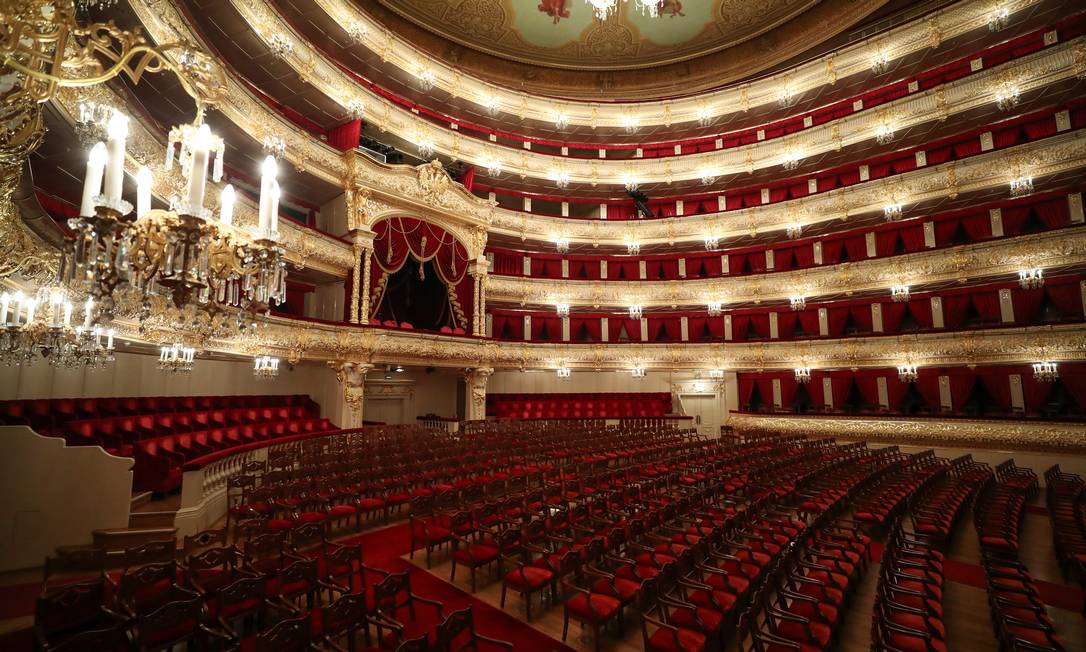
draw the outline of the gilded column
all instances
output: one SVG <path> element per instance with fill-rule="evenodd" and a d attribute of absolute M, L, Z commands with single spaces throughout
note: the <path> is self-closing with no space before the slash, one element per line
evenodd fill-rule
<path fill-rule="evenodd" d="M 488 379 L 494 373 L 494 368 L 476 368 L 463 373 L 466 386 L 466 395 L 465 416 L 466 420 L 480 420 L 485 419 L 487 387 Z"/>
<path fill-rule="evenodd" d="M 329 361 L 329 366 L 335 371 L 337 380 L 343 393 L 341 402 L 336 406 L 331 418 L 342 428 L 360 428 L 363 420 L 363 410 L 364 392 L 366 373 L 375 366 L 367 363 L 347 362 L 340 363 Z"/>
<path fill-rule="evenodd" d="M 486 336 L 486 291 L 488 275 L 484 273 L 480 276 L 479 289 L 480 298 L 479 302 L 478 323 L 478 335 Z"/>
<path fill-rule="evenodd" d="M 362 265 L 361 261 L 363 249 L 359 243 L 355 243 L 353 248 L 354 256 L 354 263 L 352 273 L 352 290 L 350 302 L 349 321 L 354 324 L 359 324 L 359 303 L 360 287 L 362 280 Z"/>
<path fill-rule="evenodd" d="M 480 282 L 480 275 L 474 272 L 471 273 L 473 280 L 474 287 L 473 298 L 473 307 L 472 330 L 473 335 L 479 335 L 480 333 L 478 317 L 481 297 Z"/>
<path fill-rule="evenodd" d="M 361 319 L 362 323 L 368 323 L 370 318 L 370 297 L 371 275 L 371 266 L 372 248 L 364 248 L 362 254 L 362 278 Z"/>

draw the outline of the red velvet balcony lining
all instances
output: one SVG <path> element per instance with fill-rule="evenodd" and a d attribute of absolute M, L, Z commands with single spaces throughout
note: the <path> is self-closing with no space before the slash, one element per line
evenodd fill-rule
<path fill-rule="evenodd" d="M 936 249 L 993 238 L 989 210 L 997 208 L 1001 210 L 1003 237 L 1011 237 L 1038 230 L 1050 230 L 1071 226 L 1067 195 L 1082 190 L 1077 187 L 991 203 L 925 217 L 921 217 L 812 238 L 804 238 L 779 244 L 696 252 L 632 256 L 617 256 L 520 252 L 498 249 L 488 249 L 494 256 L 493 275 L 523 276 L 523 256 L 531 258 L 531 277 L 561 279 L 561 260 L 568 260 L 570 280 L 601 280 L 599 261 L 608 261 L 608 280 L 640 280 L 638 261 L 646 261 L 646 280 L 680 280 L 678 262 L 681 257 L 686 260 L 686 279 L 722 277 L 721 255 L 729 256 L 729 276 L 785 271 L 815 267 L 813 243 L 822 243 L 822 266 L 867 259 L 866 234 L 873 232 L 876 237 L 876 258 L 929 250 L 925 245 L 923 222 L 934 221 Z M 774 251 L 774 270 L 766 269 L 765 251 Z"/>
<path fill-rule="evenodd" d="M 920 367 L 915 385 L 899 380 L 896 369 L 812 370 L 810 381 L 802 385 L 796 381 L 793 371 L 743 372 L 738 373 L 738 398 L 741 412 L 787 412 L 828 411 L 846 413 L 865 413 L 886 412 L 900 414 L 943 413 L 938 377 L 947 376 L 951 408 L 949 414 L 961 416 L 1057 416 L 1081 418 L 1086 410 L 1086 363 L 1063 363 L 1058 365 L 1059 381 L 1043 382 L 1035 379 L 1030 364 L 968 367 Z M 1018 374 L 1022 384 L 1024 411 L 1014 410 L 1009 377 Z M 887 408 L 881 408 L 878 393 L 878 380 L 885 377 Z M 781 407 L 774 407 L 773 380 L 779 380 Z M 830 397 L 825 394 L 823 381 L 830 378 Z"/>
<path fill-rule="evenodd" d="M 595 143 L 580 143 L 533 137 L 485 127 L 411 101 L 384 88 L 341 62 L 317 43 L 311 43 L 325 58 L 358 83 L 388 101 L 446 128 L 450 124 L 457 125 L 458 132 L 475 138 L 489 140 L 491 136 L 511 141 L 516 144 L 497 143 L 512 149 L 521 149 L 525 142 L 557 148 L 566 147 L 576 150 L 596 151 L 600 149 L 615 151 L 632 151 L 642 147 L 644 158 L 675 156 L 674 147 L 680 145 L 681 155 L 715 150 L 715 139 L 722 139 L 724 149 L 746 145 L 757 141 L 757 131 L 764 130 L 764 140 L 780 137 L 803 130 L 805 117 L 811 117 L 813 127 L 855 113 L 855 102 L 862 101 L 864 111 L 909 94 L 908 85 L 915 81 L 920 92 L 974 74 L 970 61 L 981 57 L 984 71 L 1013 59 L 1022 57 L 1045 48 L 1045 32 L 1056 31 L 1058 36 L 1055 45 L 1072 39 L 1086 32 L 1086 13 L 1080 12 L 1060 21 L 1053 26 L 1036 30 L 882 87 L 785 119 L 732 132 L 694 138 L 648 143 L 599 144 Z M 592 158 L 592 156 L 572 156 L 568 158 Z"/>
<path fill-rule="evenodd" d="M 786 305 L 727 310 L 732 320 L 732 341 L 826 339 L 847 337 L 890 335 L 937 330 L 952 331 L 1009 326 L 1025 326 L 1084 321 L 1079 274 L 1048 278 L 1041 289 L 1023 290 L 1015 281 L 973 287 L 912 294 L 907 302 L 896 303 L 886 295 L 875 298 L 808 304 L 803 310 L 793 311 Z M 647 313 L 648 342 L 681 342 L 681 317 L 688 318 L 688 342 L 722 341 L 725 336 L 724 316 L 710 317 L 704 310 L 673 313 Z M 524 341 L 523 318 L 531 315 L 531 341 L 562 342 L 562 321 L 555 312 L 494 310 L 491 314 L 494 339 Z M 602 318 L 608 318 L 608 342 L 630 341 L 641 342 L 641 323 L 623 313 L 594 314 L 574 313 L 569 316 L 570 343 L 593 343 L 602 341 Z M 1003 324 L 998 292 L 1002 289 L 1011 289 L 1014 320 L 1012 324 Z M 942 298 L 943 328 L 935 329 L 930 299 L 935 296 Z M 882 332 L 875 333 L 871 306 L 875 302 L 881 306 Z M 820 335 L 819 311 L 822 307 L 827 310 L 827 335 Z M 778 338 L 771 338 L 770 312 L 777 313 Z"/>
<path fill-rule="evenodd" d="M 671 393 L 658 393 L 542 393 L 536 394 L 488 393 L 486 412 L 488 416 L 523 419 L 542 418 L 606 418 L 663 417 L 672 411 Z"/>
<path fill-rule="evenodd" d="M 769 191 L 768 205 L 809 196 L 861 183 L 860 166 L 867 165 L 869 169 L 869 182 L 917 169 L 916 152 L 925 151 L 926 168 L 953 160 L 960 160 L 1019 144 L 1041 140 L 1056 134 L 1055 114 L 1068 109 L 1072 131 L 1086 126 L 1086 100 L 1078 99 L 1068 103 L 1045 109 L 918 146 L 892 152 L 807 176 L 770 182 L 754 187 L 734 189 L 724 193 L 709 193 L 650 200 L 647 205 L 661 216 L 649 219 L 659 219 L 676 216 L 677 200 L 683 200 L 683 216 L 719 213 L 719 195 L 725 198 L 725 212 L 766 205 L 762 203 L 761 193 L 764 188 Z M 505 190 L 477 183 L 474 189 L 479 193 L 494 192 L 503 196 L 576 204 L 607 205 L 607 221 L 639 220 L 633 201 L 626 199 L 592 199 Z M 980 135 L 990 131 L 993 135 L 993 149 L 981 152 Z M 538 211 L 519 211 L 528 215 L 563 217 L 557 214 Z M 817 188 L 813 194 L 809 188 L 809 180 L 815 180 Z M 564 219 L 600 219 L 596 217 L 566 217 Z"/>

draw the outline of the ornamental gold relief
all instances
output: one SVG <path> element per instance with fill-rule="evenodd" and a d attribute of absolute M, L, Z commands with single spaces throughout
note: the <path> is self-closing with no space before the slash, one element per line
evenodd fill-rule
<path fill-rule="evenodd" d="M 368 100 L 377 104 L 390 118 L 381 126 L 412 141 L 420 130 L 429 134 L 438 150 L 478 164 L 488 158 L 507 158 L 505 165 L 508 171 L 545 179 L 559 158 L 521 150 L 514 154 L 484 141 L 457 139 L 458 133 L 434 128 L 416 115 L 385 103 L 375 95 Z M 736 149 L 685 156 L 680 161 L 667 161 L 679 168 L 660 172 L 657 162 L 650 160 L 623 161 L 585 161 L 563 158 L 562 162 L 573 181 L 598 182 L 598 167 L 632 166 L 642 181 L 660 181 L 670 178 L 699 178 L 701 168 L 708 164 L 720 169 L 722 173 L 741 171 L 746 166 L 738 159 L 744 154 Z M 877 116 L 862 113 L 804 131 L 801 140 L 808 155 L 871 138 Z M 230 0 L 239 12 L 253 23 L 257 32 L 266 41 L 274 34 L 291 34 L 296 48 L 283 59 L 297 68 L 304 62 L 308 64 L 317 56 L 309 45 L 295 35 L 287 24 L 271 14 L 265 3 Z M 1039 75 L 1031 78 L 1022 91 L 1074 75 L 1073 42 L 1056 46 L 1025 58 Z M 948 85 L 944 90 L 949 111 L 964 111 L 994 100 L 995 88 L 986 71 Z M 332 83 L 314 85 L 345 107 L 366 92 L 335 66 L 320 59 L 319 65 L 327 68 Z M 934 118 L 936 103 L 928 91 L 897 100 L 892 105 L 906 120 L 899 128 Z M 784 152 L 784 143 L 773 140 L 753 145 L 757 168 L 778 165 Z M 140 7 L 147 0 L 134 0 L 133 6 L 153 34 L 156 20 Z M 241 127 L 252 119 L 247 115 L 230 115 Z M 606 179 L 613 184 L 618 182 L 617 171 Z M 246 89 L 231 81 L 237 92 L 246 93 Z M 276 115 L 273 120 L 282 123 Z"/>
<path fill-rule="evenodd" d="M 487 299 L 491 305 L 547 305 L 562 303 L 574 306 L 605 306 L 622 310 L 633 303 L 649 307 L 702 306 L 711 300 L 727 303 L 744 302 L 786 301 L 790 296 L 801 295 L 809 299 L 822 296 L 888 289 L 892 285 L 989 278 L 1037 266 L 1042 260 L 1045 267 L 1054 268 L 1086 264 L 1086 237 L 1081 226 L 1071 229 L 958 246 L 951 250 L 935 250 L 821 267 L 748 276 L 664 281 L 585 281 L 504 276 L 490 276 Z"/>
<path fill-rule="evenodd" d="M 731 414 L 728 423 L 741 431 L 753 430 L 789 434 L 802 434 L 810 436 L 916 446 L 960 447 L 970 449 L 984 449 L 1044 451 L 1081 454 L 1086 452 L 1086 424 L 1078 423 L 1001 420 L 920 418 L 916 419 L 885 417 L 840 417 L 764 416 Z"/>

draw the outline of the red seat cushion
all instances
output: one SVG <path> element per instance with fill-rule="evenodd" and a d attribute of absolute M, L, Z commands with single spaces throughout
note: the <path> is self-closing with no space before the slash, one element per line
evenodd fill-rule
<path fill-rule="evenodd" d="M 609 618 L 618 611 L 621 606 L 619 600 L 608 595 L 593 593 L 589 596 L 583 593 L 579 593 L 565 603 L 569 612 L 588 622 L 600 622 Z"/>
<path fill-rule="evenodd" d="M 696 652 L 706 648 L 706 636 L 690 629 L 680 628 L 677 632 L 660 627 L 649 639 L 649 649 L 656 651 L 669 652 Z"/>
<path fill-rule="evenodd" d="M 496 547 L 480 544 L 476 544 L 467 547 L 458 549 L 453 555 L 454 559 L 459 563 L 471 566 L 483 565 L 497 559 L 499 555 L 499 551 Z"/>
<path fill-rule="evenodd" d="M 544 586 L 553 580 L 554 574 L 549 570 L 531 566 L 526 566 L 521 568 L 515 569 L 506 574 L 503 581 L 510 586 L 520 590 L 525 590 L 534 591 Z"/>

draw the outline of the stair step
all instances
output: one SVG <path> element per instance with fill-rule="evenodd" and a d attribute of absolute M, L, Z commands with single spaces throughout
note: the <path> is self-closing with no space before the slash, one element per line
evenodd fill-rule
<path fill-rule="evenodd" d="M 176 527 L 149 527 L 147 528 L 127 528 L 101 529 L 93 531 L 94 542 L 96 546 L 105 548 L 109 550 L 120 550 L 145 544 L 153 541 L 176 540 Z"/>
<path fill-rule="evenodd" d="M 137 529 L 156 528 L 169 528 L 173 527 L 176 516 L 176 512 L 172 511 L 150 511 L 148 512 L 134 512 L 130 513 L 129 528 Z"/>
<path fill-rule="evenodd" d="M 148 491 L 134 493 L 132 496 L 130 506 L 130 510 L 135 510 L 150 502 L 152 498 L 152 492 Z"/>

